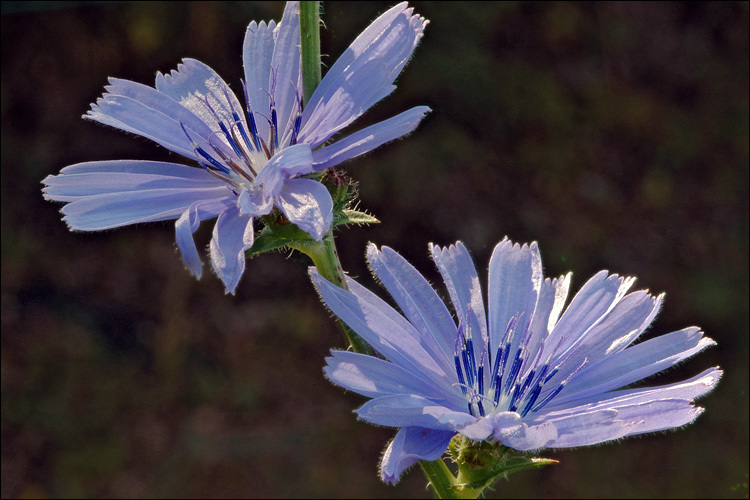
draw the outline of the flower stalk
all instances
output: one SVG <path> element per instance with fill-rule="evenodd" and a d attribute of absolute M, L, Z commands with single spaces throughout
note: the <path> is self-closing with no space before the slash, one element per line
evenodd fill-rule
<path fill-rule="evenodd" d="M 300 7 L 301 51 L 302 62 L 303 84 L 303 96 L 305 104 L 307 103 L 320 82 L 322 78 L 321 67 L 320 32 L 320 1 L 301 1 Z"/>

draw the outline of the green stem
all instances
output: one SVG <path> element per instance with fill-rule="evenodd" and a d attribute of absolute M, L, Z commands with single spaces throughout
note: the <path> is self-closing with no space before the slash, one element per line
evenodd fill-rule
<path fill-rule="evenodd" d="M 304 102 L 307 103 L 320 82 L 322 75 L 321 71 L 320 30 L 320 1 L 301 1 L 300 8 L 301 48 Z"/>
<path fill-rule="evenodd" d="M 445 463 L 443 459 L 439 459 L 431 462 L 423 461 L 419 461 L 420 465 L 428 479 L 430 485 L 433 489 L 433 492 L 437 498 L 444 499 L 450 499 L 459 498 L 454 488 L 456 480 L 450 470 Z"/>

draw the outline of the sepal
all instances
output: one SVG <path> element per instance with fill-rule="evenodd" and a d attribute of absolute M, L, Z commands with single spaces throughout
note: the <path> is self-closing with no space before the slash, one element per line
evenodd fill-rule
<path fill-rule="evenodd" d="M 490 443 L 486 441 L 474 442 L 458 433 L 450 443 L 448 449 L 453 461 L 457 464 L 458 470 L 457 482 L 455 486 L 456 490 L 468 489 L 481 491 L 488 487 L 501 477 L 507 478 L 510 473 L 522 470 L 538 468 L 546 465 L 557 464 L 558 460 L 516 454 L 506 447 L 499 443 Z"/>

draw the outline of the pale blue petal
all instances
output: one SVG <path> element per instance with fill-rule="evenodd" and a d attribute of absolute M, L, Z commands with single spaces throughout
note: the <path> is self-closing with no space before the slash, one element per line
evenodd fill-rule
<path fill-rule="evenodd" d="M 230 193 L 224 185 L 219 187 L 188 189 L 182 188 L 165 188 L 109 193 L 83 197 L 69 203 L 62 208 L 64 219 L 71 229 L 85 231 L 94 231 L 113 228 L 137 223 L 176 219 L 193 203 L 200 201 L 216 200 L 220 201 L 227 200 Z"/>
<path fill-rule="evenodd" d="M 606 314 L 625 294 L 634 282 L 635 278 L 622 278 L 615 274 L 611 275 L 606 271 L 600 271 L 588 281 L 574 297 L 550 335 L 546 344 L 548 348 L 557 348 L 558 359 L 564 356 L 565 352 L 592 326 L 601 320 Z M 544 355 L 551 354 L 546 351 Z"/>
<path fill-rule="evenodd" d="M 317 109 L 321 102 L 325 103 L 342 81 L 349 79 L 352 74 L 359 71 L 370 62 L 378 60 L 382 64 L 385 77 L 380 84 L 382 90 L 390 86 L 408 61 L 417 45 L 427 22 L 420 16 L 412 15 L 413 9 L 409 8 L 405 1 L 388 10 L 363 31 L 345 52 L 338 59 L 325 76 L 311 98 L 303 115 L 303 122 L 307 122 Z"/>
<path fill-rule="evenodd" d="M 391 294 L 406 317 L 418 331 L 425 347 L 446 367 L 446 373 L 453 373 L 453 351 L 456 343 L 457 329 L 448 309 L 429 283 L 417 270 L 395 251 L 388 247 L 383 247 L 382 252 L 378 251 L 375 245 L 370 243 L 367 248 L 367 260 L 373 272 Z"/>
<path fill-rule="evenodd" d="M 690 424 L 703 413 L 704 408 L 694 406 L 691 401 L 683 400 L 661 400 L 652 402 L 618 408 L 618 420 L 636 423 L 635 427 L 628 432 L 628 436 L 674 429 Z"/>
<path fill-rule="evenodd" d="M 416 426 L 432 429 L 457 431 L 466 426 L 476 423 L 479 418 L 475 417 L 464 411 L 457 411 L 441 405 L 429 399 L 412 394 L 399 394 L 383 396 L 372 399 L 355 411 L 361 419 L 374 424 L 392 427 L 401 427 Z M 492 429 L 488 433 L 483 439 L 487 437 Z"/>
<path fill-rule="evenodd" d="M 570 285 L 571 273 L 556 279 L 545 279 L 541 286 L 538 299 L 534 309 L 534 313 L 530 328 L 531 332 L 528 340 L 527 351 L 529 360 L 535 359 L 538 352 L 542 350 L 543 344 L 556 324 L 563 309 Z M 524 368 L 522 373 L 527 374 L 534 365 Z"/>
<path fill-rule="evenodd" d="M 609 356 L 621 351 L 629 345 L 648 327 L 660 308 L 663 296 L 654 298 L 645 291 L 637 291 L 626 296 L 614 305 L 610 311 L 585 333 L 580 333 L 577 340 L 571 344 L 571 354 L 567 356 L 557 375 L 548 382 L 552 388 L 567 378 L 583 364 L 592 365 Z"/>
<path fill-rule="evenodd" d="M 458 381 L 451 355 L 450 361 L 441 353 L 437 347 L 417 331 L 413 325 L 387 303 L 352 279 L 347 277 L 347 288 L 362 301 L 366 302 L 386 316 L 388 321 L 392 322 L 400 331 L 412 336 L 413 341 L 419 344 L 426 356 L 439 367 L 439 375 L 435 374 L 431 380 L 421 372 L 409 371 L 415 376 L 423 377 L 424 383 L 438 389 L 431 390 L 428 394 L 437 394 L 445 400 L 446 404 L 463 408 L 465 400 L 458 388 Z"/>
<path fill-rule="evenodd" d="M 290 221 L 309 234 L 314 239 L 320 242 L 330 228 L 332 221 L 333 200 L 327 188 L 319 182 L 311 179 L 290 179 L 285 181 L 276 199 L 276 205 Z"/>
<path fill-rule="evenodd" d="M 680 427 L 693 421 L 702 412 L 701 408 L 694 407 L 690 401 L 678 399 L 668 399 L 621 406 L 614 409 L 597 409 L 586 412 L 582 411 L 560 418 L 547 418 L 557 429 L 558 437 L 545 445 L 551 448 L 561 448 L 594 445 L 628 436 Z"/>
<path fill-rule="evenodd" d="M 213 131 L 209 126 L 189 110 L 170 97 L 152 87 L 127 80 L 115 78 L 109 78 L 110 85 L 105 87 L 107 93 L 103 96 L 116 95 L 131 98 L 146 107 L 162 113 L 173 120 L 178 124 L 182 124 L 195 142 L 208 141 Z M 186 137 L 179 125 L 173 133 Z"/>
<path fill-rule="evenodd" d="M 252 21 L 247 29 L 243 46 L 243 61 L 249 111 L 267 116 L 270 108 L 269 91 L 269 85 L 271 70 L 271 61 L 275 44 L 276 25 L 275 21 L 256 23 Z M 270 136 L 270 130 L 267 120 L 257 116 L 255 120 L 257 128 L 261 137 L 267 140 Z"/>
<path fill-rule="evenodd" d="M 175 224 L 176 238 L 176 242 L 181 253 L 183 261 L 187 267 L 189 271 L 199 279 L 202 274 L 202 263 L 197 250 L 193 237 L 193 235 L 198 228 L 202 220 L 215 217 L 221 212 L 230 207 L 225 200 L 210 200 L 208 201 L 201 201 L 193 203 L 177 220 Z"/>
<path fill-rule="evenodd" d="M 350 124 L 360 116 L 376 102 L 394 90 L 394 86 L 386 84 L 388 76 L 387 69 L 380 60 L 372 60 L 354 73 L 342 75 L 324 98 L 307 117 L 303 119 L 298 141 L 308 143 L 315 147 L 321 144 L 337 132 Z M 304 115 L 310 109 L 309 104 L 305 109 Z"/>
<path fill-rule="evenodd" d="M 451 431 L 441 431 L 416 427 L 405 427 L 400 429 L 383 454 L 380 469 L 381 480 L 389 484 L 395 484 L 406 469 L 420 460 L 433 461 L 442 457 L 455 433 Z"/>
<path fill-rule="evenodd" d="M 221 213 L 218 218 L 214 227 L 213 234 L 209 247 L 212 265 L 214 270 L 225 286 L 226 292 L 233 294 L 245 268 L 245 251 L 251 247 L 254 241 L 253 222 L 253 217 L 248 215 L 240 215 L 237 207 L 232 207 Z"/>
<path fill-rule="evenodd" d="M 540 449 L 546 446 L 548 442 L 558 437 L 557 428 L 550 422 L 546 422 L 536 425 L 529 425 L 523 422 L 519 413 L 505 411 L 497 413 L 491 417 L 494 425 L 494 437 L 504 445 L 520 451 L 526 451 Z"/>
<path fill-rule="evenodd" d="M 411 372 L 393 363 L 370 356 L 346 351 L 332 351 L 332 356 L 326 359 L 327 364 L 324 369 L 325 374 L 331 381 L 344 388 L 371 398 L 387 395 L 402 394 L 414 394 L 435 399 L 443 398 L 442 391 L 436 390 L 435 385 L 422 379 L 421 374 Z"/>
<path fill-rule="evenodd" d="M 399 365 L 412 373 L 420 373 L 434 382 L 436 388 L 443 390 L 446 382 L 450 380 L 439 366 L 415 339 L 418 334 L 405 328 L 403 323 L 392 319 L 393 310 L 389 305 L 372 303 L 350 291 L 339 288 L 320 276 L 315 268 L 310 268 L 309 273 L 322 299 L 331 311 L 335 314 L 377 351 L 390 361 Z"/>
<path fill-rule="evenodd" d="M 263 193 L 259 191 L 251 196 L 247 190 L 243 190 L 237 198 L 237 205 L 242 216 L 248 214 L 257 217 L 270 213 L 273 208 L 273 200 L 270 198 L 264 198 Z"/>
<path fill-rule="evenodd" d="M 311 173 L 313 172 L 313 155 L 309 144 L 295 144 L 284 149 L 275 155 L 273 157 L 264 168 L 264 170 L 269 167 L 277 168 L 283 173 L 285 177 L 295 177 Z"/>
<path fill-rule="evenodd" d="M 654 338 L 631 347 L 609 357 L 577 374 L 555 398 L 555 404 L 564 404 L 569 401 L 596 396 L 641 380 L 676 364 L 710 346 L 715 345 L 713 340 L 704 336 L 698 327 L 692 327 Z"/>
<path fill-rule="evenodd" d="M 284 149 L 272 157 L 267 164 L 263 167 L 256 180 L 256 185 L 263 185 L 264 196 L 267 198 L 277 196 L 281 190 L 285 179 L 302 175 L 312 172 L 312 152 L 309 144 L 297 144 Z"/>
<path fill-rule="evenodd" d="M 209 174 L 203 169 L 170 163 L 129 160 L 116 160 L 79 163 L 63 168 L 59 174 L 46 177 L 42 182 L 45 186 L 43 190 L 45 199 L 66 202 L 94 195 L 165 188 L 183 188 L 188 189 L 214 188 L 224 186 L 224 182 Z"/>
<path fill-rule="evenodd" d="M 97 100 L 96 104 L 92 104 L 90 110 L 83 118 L 88 119 L 145 137 L 176 153 L 192 159 L 198 159 L 193 145 L 181 128 L 179 123 L 172 118 L 131 98 L 117 95 L 105 94 L 105 96 Z"/>
<path fill-rule="evenodd" d="M 586 412 L 582 411 L 556 419 L 547 419 L 547 424 L 552 423 L 558 436 L 547 442 L 544 447 L 551 448 L 562 448 L 592 445 L 621 438 L 629 434 L 637 424 L 617 419 L 618 411 L 611 409 L 601 409 Z"/>
<path fill-rule="evenodd" d="M 375 124 L 357 132 L 328 146 L 323 147 L 313 152 L 313 164 L 314 170 L 319 171 L 335 166 L 342 162 L 368 152 L 387 142 L 397 139 L 413 131 L 430 109 L 425 106 L 420 106 L 411 109 L 389 119 Z"/>
<path fill-rule="evenodd" d="M 494 420 L 491 415 L 484 417 L 479 417 L 476 422 L 461 426 L 457 430 L 463 435 L 474 441 L 482 441 L 488 438 L 493 434 L 494 426 Z"/>
<path fill-rule="evenodd" d="M 705 395 L 714 389 L 723 374 L 718 368 L 711 368 L 690 379 L 662 386 L 620 390 L 591 396 L 581 399 L 576 399 L 567 403 L 557 404 L 555 400 L 549 406 L 542 409 L 539 414 L 546 415 L 564 415 L 592 409 L 614 408 L 666 399 L 674 399 L 693 400 Z"/>
<path fill-rule="evenodd" d="M 486 316 L 480 283 L 473 261 L 463 243 L 457 242 L 456 244 L 443 248 L 430 244 L 430 250 L 433 259 L 444 280 L 457 314 L 459 323 L 464 325 L 468 318 L 470 332 L 473 337 L 473 343 L 476 361 L 480 359 L 488 337 L 487 331 Z M 477 336 L 477 330 L 481 333 Z"/>
<path fill-rule="evenodd" d="M 168 74 L 158 73 L 156 77 L 156 89 L 170 97 L 189 110 L 204 122 L 212 131 L 217 133 L 219 137 L 223 137 L 219 123 L 220 119 L 227 127 L 234 122 L 233 113 L 237 115 L 245 130 L 249 130 L 246 123 L 242 107 L 235 94 L 218 74 L 205 64 L 194 59 L 185 58 L 177 69 Z"/>
<path fill-rule="evenodd" d="M 271 73 L 267 88 L 273 92 L 277 114 L 279 139 L 284 136 L 284 132 L 293 124 L 292 111 L 298 107 L 297 101 L 298 91 L 302 84 L 300 46 L 300 33 L 299 6 L 298 2 L 287 2 L 283 16 L 276 30 L 275 37 L 275 44 L 271 64 Z"/>
<path fill-rule="evenodd" d="M 488 307 L 489 313 L 490 351 L 495 353 L 512 318 L 517 322 L 510 338 L 504 340 L 511 343 L 509 353 L 515 353 L 521 342 L 533 317 L 535 307 L 543 279 L 540 255 L 536 243 L 532 243 L 531 246 L 514 244 L 506 238 L 495 247 L 489 265 Z"/>
<path fill-rule="evenodd" d="M 266 165 L 258 175 L 255 182 L 256 186 L 262 186 L 263 199 L 272 199 L 278 195 L 282 188 L 284 183 L 285 177 L 277 165 Z"/>

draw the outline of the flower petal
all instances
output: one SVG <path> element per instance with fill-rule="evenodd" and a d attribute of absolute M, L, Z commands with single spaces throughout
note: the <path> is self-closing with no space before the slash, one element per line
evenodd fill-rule
<path fill-rule="evenodd" d="M 399 394 L 378 397 L 370 400 L 354 412 L 362 419 L 374 424 L 392 427 L 402 427 L 417 426 L 431 429 L 456 431 L 464 427 L 477 422 L 478 418 L 471 415 L 465 411 L 457 411 L 441 405 L 429 399 L 412 394 Z M 491 432 L 490 428 L 487 435 Z"/>
<path fill-rule="evenodd" d="M 96 121 L 147 137 L 164 146 L 189 158 L 199 159 L 192 142 L 201 143 L 209 140 L 213 131 L 206 123 L 178 102 L 154 88 L 131 81 L 114 78 L 109 78 L 110 85 L 105 87 L 107 92 L 96 103 L 84 118 Z M 229 153 L 231 148 L 222 148 L 222 152 Z M 182 127 L 189 133 L 188 137 Z"/>
<path fill-rule="evenodd" d="M 653 320 L 661 306 L 663 295 L 655 298 L 650 295 L 645 291 L 641 290 L 627 295 L 623 299 L 616 303 L 612 309 L 593 326 L 586 331 L 579 334 L 577 339 L 569 347 L 571 353 L 565 356 L 565 362 L 561 365 L 557 374 L 549 381 L 549 385 L 553 387 L 567 378 L 584 364 L 591 365 L 598 363 L 599 361 L 624 349 L 643 332 Z"/>
<path fill-rule="evenodd" d="M 310 106 L 308 105 L 303 113 L 303 121 L 298 140 L 317 147 L 337 132 L 350 124 L 377 102 L 393 91 L 396 87 L 386 83 L 388 78 L 387 69 L 380 60 L 371 60 L 356 72 L 340 76 L 334 83 L 329 92 L 310 113 L 305 117 Z"/>
<path fill-rule="evenodd" d="M 628 436 L 680 427 L 691 422 L 702 413 L 702 408 L 693 406 L 691 401 L 679 399 L 668 399 L 621 406 L 614 409 L 599 409 L 588 412 L 580 412 L 560 418 L 548 419 L 557 429 L 558 437 L 550 441 L 546 446 L 563 448 L 593 445 Z"/>
<path fill-rule="evenodd" d="M 281 190 L 284 180 L 293 177 L 306 174 L 312 172 L 312 153 L 309 144 L 297 144 L 284 149 L 272 157 L 259 173 L 255 183 L 258 185 L 263 185 L 264 196 L 268 198 L 277 196 Z"/>
<path fill-rule="evenodd" d="M 149 107 L 131 98 L 117 95 L 105 94 L 104 97 L 98 99 L 96 103 L 91 105 L 91 109 L 83 118 L 94 121 L 145 137 L 170 150 L 188 158 L 197 160 L 198 156 L 195 151 L 191 142 L 182 130 L 178 122 L 158 110 Z"/>
<path fill-rule="evenodd" d="M 370 302 L 367 296 L 360 296 L 352 291 L 339 288 L 320 276 L 315 268 L 310 267 L 309 273 L 322 299 L 331 311 L 335 314 L 377 351 L 390 361 L 415 374 L 419 373 L 433 382 L 438 390 L 445 390 L 452 382 L 440 367 L 416 340 L 417 334 L 407 322 L 394 320 L 393 316 L 396 312 L 384 302 Z M 355 282 L 351 279 L 350 284 Z"/>
<path fill-rule="evenodd" d="M 234 197 L 225 184 L 200 169 L 174 164 L 155 162 L 123 161 L 81 163 L 64 168 L 59 175 L 46 177 L 43 182 L 46 186 L 43 190 L 46 199 L 69 202 L 61 211 L 65 220 L 71 229 L 86 231 L 102 230 L 137 223 L 176 219 L 196 201 L 217 201 L 211 214 L 206 213 L 205 218 L 213 217 L 231 203 Z"/>
<path fill-rule="evenodd" d="M 388 395 L 401 394 L 414 394 L 435 399 L 442 398 L 441 391 L 436 391 L 434 385 L 423 380 L 420 374 L 415 374 L 393 363 L 370 356 L 344 351 L 332 351 L 332 356 L 326 359 L 327 364 L 324 370 L 326 377 L 336 384 L 365 396 L 372 398 Z"/>
<path fill-rule="evenodd" d="M 176 241 L 182 255 L 183 261 L 191 273 L 200 279 L 202 272 L 202 263 L 197 250 L 193 237 L 193 235 L 198 228 L 202 220 L 214 217 L 224 210 L 228 208 L 227 204 L 221 200 L 196 201 L 186 210 L 182 214 L 177 220 L 175 225 L 176 235 Z"/>
<path fill-rule="evenodd" d="M 284 132 L 290 128 L 293 123 L 292 112 L 297 106 L 298 90 L 302 85 L 302 76 L 301 72 L 299 3 L 289 1 L 286 5 L 282 19 L 274 32 L 275 44 L 270 68 L 271 72 L 267 88 L 273 92 L 278 122 L 279 141 L 284 136 Z"/>
<path fill-rule="evenodd" d="M 224 182 L 211 175 L 202 169 L 178 164 L 132 160 L 115 160 L 79 163 L 63 168 L 59 174 L 47 177 L 41 182 L 46 186 L 42 189 L 46 200 L 67 202 L 95 195 L 163 188 L 180 188 L 190 189 L 213 188 L 224 186 Z"/>
<path fill-rule="evenodd" d="M 389 444 L 383 455 L 380 468 L 381 479 L 388 484 L 395 484 L 406 469 L 420 460 L 431 461 L 439 459 L 446 450 L 450 441 L 455 434 L 451 431 L 441 431 L 416 427 L 404 427 L 398 431 L 394 438 Z"/>
<path fill-rule="evenodd" d="M 673 399 L 693 400 L 705 395 L 714 389 L 723 374 L 719 368 L 711 368 L 690 379 L 662 386 L 620 390 L 591 396 L 558 405 L 554 400 L 553 404 L 541 410 L 541 415 L 564 415 L 592 409 L 611 408 L 617 408 L 634 404 L 645 403 L 658 400 Z"/>
<path fill-rule="evenodd" d="M 259 113 L 266 116 L 270 108 L 269 85 L 271 70 L 271 64 L 277 31 L 277 26 L 275 21 L 257 23 L 253 20 L 247 29 L 243 45 L 243 59 L 247 105 L 250 113 Z M 270 131 L 268 123 L 265 119 L 259 119 L 254 121 L 261 137 L 270 138 Z"/>
<path fill-rule="evenodd" d="M 425 348 L 434 353 L 436 358 L 448 367 L 447 372 L 453 372 L 453 350 L 455 346 L 457 331 L 454 321 L 445 305 L 430 284 L 417 270 L 395 251 L 388 247 L 383 247 L 381 253 L 374 244 L 370 243 L 367 248 L 367 260 L 373 272 L 391 294 L 406 317 L 419 332 Z"/>
<path fill-rule="evenodd" d="M 453 245 L 444 248 L 431 244 L 429 248 L 433 258 L 445 282 L 458 317 L 459 324 L 463 324 L 469 321 L 469 331 L 474 332 L 479 330 L 481 337 L 481 342 L 475 337 L 473 342 L 475 359 L 479 360 L 483 349 L 486 345 L 488 336 L 487 331 L 486 316 L 480 283 L 474 264 L 465 246 L 460 241 Z"/>
<path fill-rule="evenodd" d="M 320 242 L 330 228 L 332 221 L 333 199 L 325 186 L 319 182 L 311 179 L 286 179 L 279 194 L 276 198 L 276 204 L 288 219 L 310 235 L 314 239 Z"/>
<path fill-rule="evenodd" d="M 654 338 L 631 347 L 606 358 L 600 362 L 583 370 L 571 380 L 555 399 L 555 404 L 564 404 L 571 401 L 601 394 L 636 382 L 670 367 L 710 346 L 715 345 L 713 340 L 704 336 L 698 327 L 692 327 Z"/>
<path fill-rule="evenodd" d="M 270 213 L 273 208 L 273 199 L 264 197 L 262 191 L 259 191 L 252 195 L 247 190 L 243 190 L 237 198 L 237 205 L 242 216 L 247 214 L 256 217 L 262 216 Z"/>
<path fill-rule="evenodd" d="M 558 361 L 567 354 L 567 350 L 592 326 L 600 321 L 624 296 L 627 291 L 635 282 L 635 278 L 622 278 L 615 274 L 611 275 L 606 271 L 601 271 L 589 279 L 574 297 L 550 335 L 545 344 L 550 348 L 556 349 Z M 549 355 L 551 351 L 544 354 Z"/>
<path fill-rule="evenodd" d="M 307 124 L 317 112 L 322 103 L 328 102 L 342 82 L 349 80 L 354 73 L 368 71 L 363 68 L 373 61 L 378 61 L 383 73 L 383 78 L 378 80 L 378 87 L 372 89 L 372 95 L 379 95 L 381 99 L 390 92 L 391 85 L 410 58 L 420 39 L 427 22 L 421 16 L 412 15 L 413 11 L 406 2 L 402 2 L 384 13 L 362 32 L 344 53 L 338 59 L 327 73 L 309 101 L 303 114 L 303 123 Z M 377 101 L 373 101 L 363 106 L 365 110 Z"/>
<path fill-rule="evenodd" d="M 541 350 L 543 343 L 553 329 L 561 313 L 568 293 L 571 277 L 571 273 L 552 280 L 546 279 L 542 282 L 537 302 L 534 308 L 534 314 L 529 328 L 531 331 L 527 346 L 528 359 L 533 359 L 536 353 Z M 529 370 L 525 370 L 526 375 Z"/>
<path fill-rule="evenodd" d="M 203 63 L 194 59 L 185 58 L 177 69 L 168 74 L 157 73 L 155 86 L 157 90 L 167 95 L 189 110 L 209 126 L 212 132 L 219 133 L 219 137 L 225 140 L 221 131 L 220 120 L 227 128 L 237 120 L 248 130 L 247 124 L 244 117 L 243 109 L 235 94 L 219 75 L 212 69 Z"/>
<path fill-rule="evenodd" d="M 557 433 L 557 437 L 547 442 L 544 447 L 551 448 L 558 448 L 586 446 L 621 438 L 633 431 L 636 423 L 617 419 L 618 411 L 611 409 L 600 409 L 591 411 L 580 411 L 560 418 L 546 419 L 545 423 L 553 425 Z"/>
<path fill-rule="evenodd" d="M 254 241 L 253 222 L 253 217 L 248 215 L 241 215 L 237 207 L 233 206 L 220 214 L 213 229 L 213 236 L 209 246 L 212 265 L 214 270 L 225 286 L 226 292 L 233 294 L 245 268 L 245 251 L 252 246 Z"/>
<path fill-rule="evenodd" d="M 368 152 L 387 142 L 397 139 L 413 131 L 430 109 L 425 106 L 418 106 L 391 118 L 368 127 L 340 140 L 329 146 L 325 146 L 313 152 L 313 166 L 315 171 L 320 171 L 337 165 L 342 162 Z"/>
<path fill-rule="evenodd" d="M 535 242 L 529 246 L 514 244 L 506 238 L 494 248 L 489 267 L 488 305 L 489 315 L 490 349 L 492 353 L 496 353 L 512 317 L 516 319 L 518 323 L 512 332 L 513 337 L 504 341 L 510 343 L 509 353 L 515 353 L 527 331 L 527 326 L 531 323 L 543 279 L 541 261 L 538 248 Z"/>
<path fill-rule="evenodd" d="M 529 425 L 523 422 L 520 415 L 515 412 L 506 412 L 498 413 L 492 417 L 494 426 L 494 437 L 504 445 L 520 451 L 528 451 L 543 448 L 550 441 L 556 439 L 558 435 L 556 427 L 550 422 L 545 422 L 538 425 Z"/>

